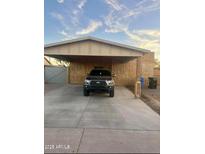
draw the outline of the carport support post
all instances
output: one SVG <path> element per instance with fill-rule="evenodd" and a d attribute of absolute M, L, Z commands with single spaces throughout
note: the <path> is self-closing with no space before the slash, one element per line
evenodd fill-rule
<path fill-rule="evenodd" d="M 142 57 L 138 57 L 137 60 L 137 80 L 139 80 L 142 74 Z"/>
<path fill-rule="evenodd" d="M 140 98 L 141 96 L 141 82 L 139 81 L 138 80 L 135 84 L 135 98 Z"/>
<path fill-rule="evenodd" d="M 67 84 L 71 83 L 70 82 L 70 63 L 68 67 L 67 65 Z"/>
<path fill-rule="evenodd" d="M 136 69 L 137 76 L 136 74 L 137 78 L 134 86 L 135 88 L 135 97 L 137 98 L 141 97 L 141 84 L 140 79 L 142 72 L 142 59 L 143 58 L 139 57 L 137 59 L 137 71 Z"/>

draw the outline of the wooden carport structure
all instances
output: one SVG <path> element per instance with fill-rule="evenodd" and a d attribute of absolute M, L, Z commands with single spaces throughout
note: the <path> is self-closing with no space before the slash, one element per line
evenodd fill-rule
<path fill-rule="evenodd" d="M 92 69 L 97 66 L 104 67 L 109 69 L 117 76 L 114 78 L 116 85 L 132 86 L 137 82 L 137 78 L 141 76 L 142 69 L 141 68 L 142 64 L 141 63 L 141 57 L 145 54 L 151 51 L 147 50 L 114 42 L 101 39 L 93 37 L 83 37 L 85 38 L 80 38 L 51 44 L 45 45 L 44 50 L 44 55 L 54 57 L 60 59 L 67 60 L 70 62 L 69 71 L 69 78 L 68 82 L 72 84 L 82 84 L 87 74 Z"/>

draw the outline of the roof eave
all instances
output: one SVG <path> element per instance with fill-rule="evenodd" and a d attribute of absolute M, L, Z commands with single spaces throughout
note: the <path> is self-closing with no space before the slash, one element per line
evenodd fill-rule
<path fill-rule="evenodd" d="M 147 53 L 152 52 L 150 50 L 139 48 L 132 46 L 123 44 L 116 42 L 114 42 L 110 41 L 97 38 L 88 36 L 87 37 L 72 39 L 73 40 L 69 40 L 53 43 L 47 44 L 43 47 L 45 48 L 54 47 L 54 46 L 58 46 L 71 43 L 82 41 L 89 40 L 97 41 L 100 42 L 112 45 L 125 48 L 134 50 L 139 51 L 145 53 Z"/>

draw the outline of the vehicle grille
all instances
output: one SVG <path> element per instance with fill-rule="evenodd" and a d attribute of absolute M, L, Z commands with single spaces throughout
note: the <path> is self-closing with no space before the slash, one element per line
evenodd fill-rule
<path fill-rule="evenodd" d="M 106 82 L 104 81 L 91 81 L 90 84 L 92 86 L 107 86 Z"/>

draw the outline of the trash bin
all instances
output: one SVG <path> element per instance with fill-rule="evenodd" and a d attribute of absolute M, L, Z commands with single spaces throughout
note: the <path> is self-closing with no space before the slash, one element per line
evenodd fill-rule
<path fill-rule="evenodd" d="M 150 77 L 148 78 L 149 82 L 148 88 L 151 89 L 156 89 L 157 87 L 157 78 L 155 77 Z"/>
<path fill-rule="evenodd" d="M 141 87 L 142 89 L 144 86 L 144 77 L 140 77 Z"/>

